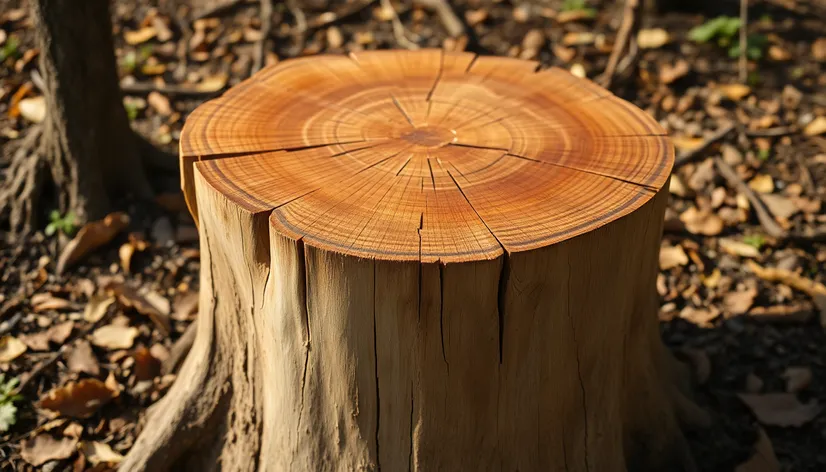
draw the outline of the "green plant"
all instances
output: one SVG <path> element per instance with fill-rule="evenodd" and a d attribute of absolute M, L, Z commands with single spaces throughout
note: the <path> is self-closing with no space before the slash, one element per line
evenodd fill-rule
<path fill-rule="evenodd" d="M 768 160 L 771 154 L 771 153 L 770 149 L 762 149 L 758 150 L 758 158 L 764 161 Z"/>
<path fill-rule="evenodd" d="M 22 396 L 13 393 L 19 383 L 19 378 L 13 378 L 6 380 L 4 374 L 0 374 L 0 432 L 8 431 L 11 426 L 15 424 L 16 420 L 17 409 L 14 403 L 21 400 Z"/>
<path fill-rule="evenodd" d="M 120 65 L 125 73 L 130 74 L 141 64 L 145 62 L 153 53 L 153 45 L 143 45 L 137 51 L 128 51 L 120 58 Z"/>
<path fill-rule="evenodd" d="M 19 47 L 19 41 L 16 35 L 10 35 L 7 39 L 5 43 L 0 50 L 0 62 L 4 61 L 8 58 L 16 59 L 20 56 Z"/>
<path fill-rule="evenodd" d="M 138 106 L 134 102 L 130 101 L 124 101 L 124 107 L 126 111 L 129 121 L 133 121 L 137 118 L 139 111 Z"/>
<path fill-rule="evenodd" d="M 766 243 L 766 239 L 762 235 L 758 234 L 748 235 L 743 238 L 743 242 L 748 245 L 753 247 L 759 251 Z"/>
<path fill-rule="evenodd" d="M 730 57 L 735 58 L 740 56 L 740 42 L 737 36 L 741 26 L 740 18 L 734 17 L 721 16 L 707 21 L 701 25 L 691 29 L 688 36 L 690 40 L 700 43 L 706 43 L 714 41 L 721 47 L 726 48 Z M 748 36 L 746 44 L 746 54 L 749 59 L 754 60 L 760 60 L 763 56 L 763 52 L 768 44 L 768 39 L 765 35 L 754 34 Z"/>
<path fill-rule="evenodd" d="M 596 11 L 593 9 L 588 7 L 586 0 L 563 0 L 562 11 L 570 12 L 571 11 L 581 11 L 592 17 L 596 15 Z"/>
<path fill-rule="evenodd" d="M 72 235 L 76 229 L 76 217 L 71 211 L 64 215 L 62 217 L 58 210 L 53 210 L 50 214 L 50 222 L 45 229 L 45 234 L 50 237 L 59 231 L 67 235 Z"/>

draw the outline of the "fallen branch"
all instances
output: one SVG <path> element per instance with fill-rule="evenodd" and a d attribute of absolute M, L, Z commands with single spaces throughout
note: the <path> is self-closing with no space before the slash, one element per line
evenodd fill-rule
<path fill-rule="evenodd" d="M 802 276 L 794 272 L 788 270 L 777 268 L 765 268 L 750 259 L 747 263 L 750 269 L 760 278 L 769 282 L 776 282 L 781 283 L 810 296 L 819 310 L 821 326 L 826 328 L 826 286 L 820 283 Z"/>
<path fill-rule="evenodd" d="M 252 69 L 252 73 L 259 71 L 265 63 L 266 55 L 266 45 L 269 38 L 272 24 L 273 0 L 260 0 L 261 37 L 256 41 Z M 288 6 L 292 2 L 287 2 Z"/>
<path fill-rule="evenodd" d="M 780 227 L 762 200 L 739 176 L 735 170 L 721 159 L 717 157 L 714 162 L 720 172 L 729 184 L 745 195 L 754 209 L 760 223 L 767 235 L 779 239 L 785 239 L 788 235 L 787 231 Z"/>
<path fill-rule="evenodd" d="M 630 48 L 630 43 L 636 41 L 634 31 L 638 28 L 636 15 L 639 5 L 639 0 L 626 0 L 624 8 L 622 21 L 610 56 L 605 70 L 599 79 L 600 84 L 606 88 L 610 88 L 614 75 L 627 46 Z"/>
<path fill-rule="evenodd" d="M 700 156 L 702 153 L 712 145 L 726 137 L 731 132 L 736 128 L 735 124 L 730 123 L 719 128 L 716 132 L 697 147 L 682 152 L 677 156 L 673 167 L 676 169 Z"/>
<path fill-rule="evenodd" d="M 455 38 L 461 36 L 465 33 L 465 27 L 463 23 L 452 9 L 449 3 L 444 0 L 414 0 L 414 3 L 419 5 L 427 9 L 435 12 L 448 33 L 448 35 Z"/>

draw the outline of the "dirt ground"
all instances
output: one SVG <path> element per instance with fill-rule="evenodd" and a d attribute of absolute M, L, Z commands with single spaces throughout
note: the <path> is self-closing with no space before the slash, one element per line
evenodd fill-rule
<path fill-rule="evenodd" d="M 826 92 L 826 10 L 798 0 L 750 1 L 748 27 L 750 60 L 743 71 L 732 45 L 738 37 L 720 33 L 704 42 L 695 28 L 721 15 L 737 17 L 738 2 L 664 2 L 659 11 L 647 11 L 640 22 L 639 50 L 633 60 L 622 61 L 610 90 L 652 114 L 670 133 L 678 150 L 660 262 L 661 329 L 665 342 L 691 366 L 700 404 L 714 415 L 714 426 L 688 433 L 701 471 L 826 471 L 826 341 L 826 289 L 822 267 L 826 257 Z M 175 344 L 195 317 L 199 270 L 197 232 L 179 193 L 175 154 L 182 123 L 196 106 L 249 76 L 262 27 L 258 1 L 237 1 L 224 8 L 201 7 L 183 1 L 113 2 L 114 32 L 125 106 L 136 131 L 170 156 L 148 163 L 158 198 L 152 202 L 121 199 L 115 219 L 124 225 L 112 242 L 86 254 L 59 276 L 56 270 L 67 235 L 45 235 L 46 228 L 20 242 L 0 232 L 0 374 L 22 381 L 14 425 L 0 435 L 0 469 L 5 470 L 108 470 L 132 446 L 147 407 L 163 395 L 173 381 Z M 437 47 L 534 59 L 596 80 L 605 68 L 623 16 L 621 3 L 602 1 L 451 1 L 465 34 L 451 38 L 439 16 L 406 0 L 402 2 L 301 0 L 275 3 L 265 62 L 270 63 L 300 55 L 398 47 Z M 0 144 L 8 151 L 26 136 L 38 112 L 37 62 L 31 21 L 23 1 L 0 1 Z M 775 455 L 779 464 L 754 469 L 755 444 L 762 455 Z M 93 404 L 78 405 L 67 385 L 92 397 Z M 3 152 L 0 173 L 8 166 L 8 152 Z"/>

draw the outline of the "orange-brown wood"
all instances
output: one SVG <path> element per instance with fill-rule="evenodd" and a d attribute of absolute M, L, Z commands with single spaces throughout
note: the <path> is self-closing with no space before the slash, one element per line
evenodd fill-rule
<path fill-rule="evenodd" d="M 591 231 L 636 210 L 663 187 L 673 163 L 673 150 L 660 127 L 645 113 L 587 81 L 556 68 L 541 70 L 533 62 L 435 50 L 359 52 L 350 56 L 320 56 L 282 61 L 244 82 L 225 95 L 198 108 L 188 119 L 180 140 L 185 192 L 194 211 L 193 163 L 212 187 L 251 212 L 272 211 L 272 228 L 329 250 L 376 259 L 454 262 L 489 259 L 502 253 L 535 249 Z"/>

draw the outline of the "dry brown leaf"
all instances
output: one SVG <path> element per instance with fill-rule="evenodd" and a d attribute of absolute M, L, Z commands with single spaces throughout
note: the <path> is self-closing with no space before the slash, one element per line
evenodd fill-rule
<path fill-rule="evenodd" d="M 652 49 L 659 48 L 668 43 L 670 38 L 668 32 L 661 28 L 654 28 L 652 29 L 641 29 L 637 35 L 637 44 L 642 49 Z"/>
<path fill-rule="evenodd" d="M 714 268 L 711 274 L 707 275 L 701 275 L 701 278 L 703 285 L 709 288 L 713 288 L 717 287 L 720 282 L 722 278 L 722 273 L 718 268 Z"/>
<path fill-rule="evenodd" d="M 99 375 L 100 371 L 99 365 L 97 360 L 88 341 L 82 339 L 76 342 L 67 355 L 67 364 L 69 369 L 74 372 L 84 372 L 90 375 L 95 376 Z"/>
<path fill-rule="evenodd" d="M 170 115 L 172 113 L 172 109 L 168 98 L 156 91 L 153 91 L 148 94 L 147 98 L 147 102 L 149 105 L 151 107 L 161 115 L 166 116 Z"/>
<path fill-rule="evenodd" d="M 759 250 L 753 246 L 740 241 L 728 238 L 720 238 L 718 242 L 720 249 L 729 254 L 742 257 L 756 258 L 760 256 Z"/>
<path fill-rule="evenodd" d="M 19 101 L 17 105 L 20 115 L 33 123 L 42 123 L 45 118 L 47 111 L 45 97 L 39 95 L 38 97 L 26 98 Z"/>
<path fill-rule="evenodd" d="M 780 472 L 780 465 L 776 457 L 771 441 L 763 429 L 758 426 L 758 438 L 755 447 L 754 454 L 745 462 L 737 466 L 734 472 Z"/>
<path fill-rule="evenodd" d="M 120 463 L 125 457 L 115 451 L 108 445 L 104 443 L 93 441 L 84 441 L 81 446 L 81 450 L 88 461 L 94 466 L 101 464 L 107 464 L 111 465 Z"/>
<path fill-rule="evenodd" d="M 715 309 L 701 309 L 690 307 L 685 307 L 679 314 L 680 318 L 684 319 L 700 327 L 712 327 L 711 321 L 719 317 L 720 313 Z"/>
<path fill-rule="evenodd" d="M 709 211 L 701 211 L 692 206 L 680 215 L 680 220 L 684 223 L 686 228 L 690 233 L 697 234 L 702 234 L 708 236 L 713 236 L 719 234 L 724 229 L 724 221 L 716 214 Z"/>
<path fill-rule="evenodd" d="M 196 90 L 202 92 L 216 92 L 222 90 L 226 86 L 228 78 L 227 74 L 218 74 L 211 76 L 207 77 L 194 87 Z"/>
<path fill-rule="evenodd" d="M 689 261 L 688 257 L 682 247 L 678 245 L 679 246 L 662 247 L 660 248 L 659 259 L 659 266 L 661 270 L 667 270 L 676 267 L 686 265 Z"/>
<path fill-rule="evenodd" d="M 70 320 L 53 326 L 46 330 L 35 333 L 21 335 L 20 338 L 30 349 L 37 351 L 46 351 L 50 349 L 50 342 L 57 344 L 62 344 L 69 336 L 74 327 L 74 322 Z"/>
<path fill-rule="evenodd" d="M 153 379 L 160 374 L 161 363 L 150 353 L 150 350 L 144 347 L 140 347 L 133 353 L 135 379 L 139 382 Z"/>
<path fill-rule="evenodd" d="M 197 311 L 199 298 L 198 293 L 189 291 L 179 295 L 175 300 L 174 309 L 172 316 L 175 320 L 182 321 L 190 320 Z"/>
<path fill-rule="evenodd" d="M 756 176 L 748 182 L 748 186 L 752 189 L 760 193 L 769 194 L 774 191 L 774 183 L 772 178 L 770 175 L 762 174 Z"/>
<path fill-rule="evenodd" d="M 804 129 L 804 134 L 808 136 L 814 136 L 826 133 L 826 117 L 818 116 L 807 125 Z"/>
<path fill-rule="evenodd" d="M 26 352 L 27 348 L 26 344 L 14 337 L 9 335 L 7 335 L 0 338 L 0 363 L 5 363 L 10 362 Z"/>
<path fill-rule="evenodd" d="M 722 93 L 726 97 L 733 101 L 738 101 L 742 99 L 751 93 L 751 90 L 749 86 L 741 84 L 730 84 L 726 85 L 721 85 L 717 87 Z"/>
<path fill-rule="evenodd" d="M 148 26 L 135 31 L 124 31 L 124 39 L 128 45 L 137 45 L 146 42 L 155 37 L 157 33 L 156 29 L 152 26 Z"/>
<path fill-rule="evenodd" d="M 107 295 L 95 295 L 90 298 L 84 310 L 83 317 L 84 320 L 91 323 L 95 323 L 104 317 L 110 305 L 115 301 L 114 297 Z"/>
<path fill-rule="evenodd" d="M 748 290 L 727 293 L 723 299 L 723 304 L 727 312 L 733 315 L 745 314 L 751 307 L 757 294 L 757 290 L 753 288 Z"/>
<path fill-rule="evenodd" d="M 659 71 L 659 78 L 661 83 L 668 85 L 687 75 L 690 71 L 690 65 L 685 59 L 679 59 L 673 64 L 667 64 L 662 66 Z"/>
<path fill-rule="evenodd" d="M 138 312 L 150 318 L 157 327 L 161 330 L 163 334 L 168 335 L 171 329 L 168 315 L 170 310 L 168 301 L 160 295 L 153 292 L 149 292 L 145 295 L 140 294 L 134 289 L 122 283 L 110 284 L 108 288 L 114 292 L 120 304 L 134 309 Z"/>
<path fill-rule="evenodd" d="M 118 391 L 112 389 L 102 382 L 96 379 L 84 379 L 77 382 L 70 382 L 65 385 L 46 392 L 37 404 L 38 407 L 57 412 L 64 416 L 79 418 L 87 418 L 96 412 L 99 408 L 119 395 Z"/>
<path fill-rule="evenodd" d="M 806 367 L 788 367 L 784 372 L 782 376 L 786 381 L 786 391 L 789 393 L 797 393 L 808 388 L 812 381 L 813 376 L 810 368 Z"/>
<path fill-rule="evenodd" d="M 38 313 L 51 310 L 61 310 L 73 307 L 72 303 L 68 300 L 56 297 L 49 293 L 40 293 L 32 296 L 31 301 L 32 308 L 34 312 Z"/>
<path fill-rule="evenodd" d="M 135 338 L 139 333 L 138 328 L 113 325 L 108 325 L 97 329 L 92 334 L 92 343 L 97 346 L 109 349 L 128 349 L 132 347 Z"/>
<path fill-rule="evenodd" d="M 129 224 L 129 217 L 124 213 L 118 212 L 107 215 L 104 219 L 88 223 L 81 228 L 76 235 L 66 246 L 61 254 L 57 264 L 57 273 L 60 274 L 67 268 L 78 261 L 91 251 L 109 242 Z"/>
<path fill-rule="evenodd" d="M 33 466 L 40 466 L 50 461 L 67 459 L 75 453 L 78 440 L 75 438 L 64 437 L 58 440 L 49 434 L 40 434 L 21 443 L 20 455 L 25 461 Z"/>
<path fill-rule="evenodd" d="M 76 422 L 72 422 L 64 428 L 62 434 L 68 437 L 78 438 L 78 439 L 82 436 L 83 432 L 83 426 Z"/>
<path fill-rule="evenodd" d="M 801 403 L 795 394 L 787 393 L 771 393 L 769 394 L 737 394 L 741 399 L 752 411 L 760 423 L 771 426 L 788 427 L 799 427 L 813 420 L 823 410 L 814 398 L 805 404 Z"/>

